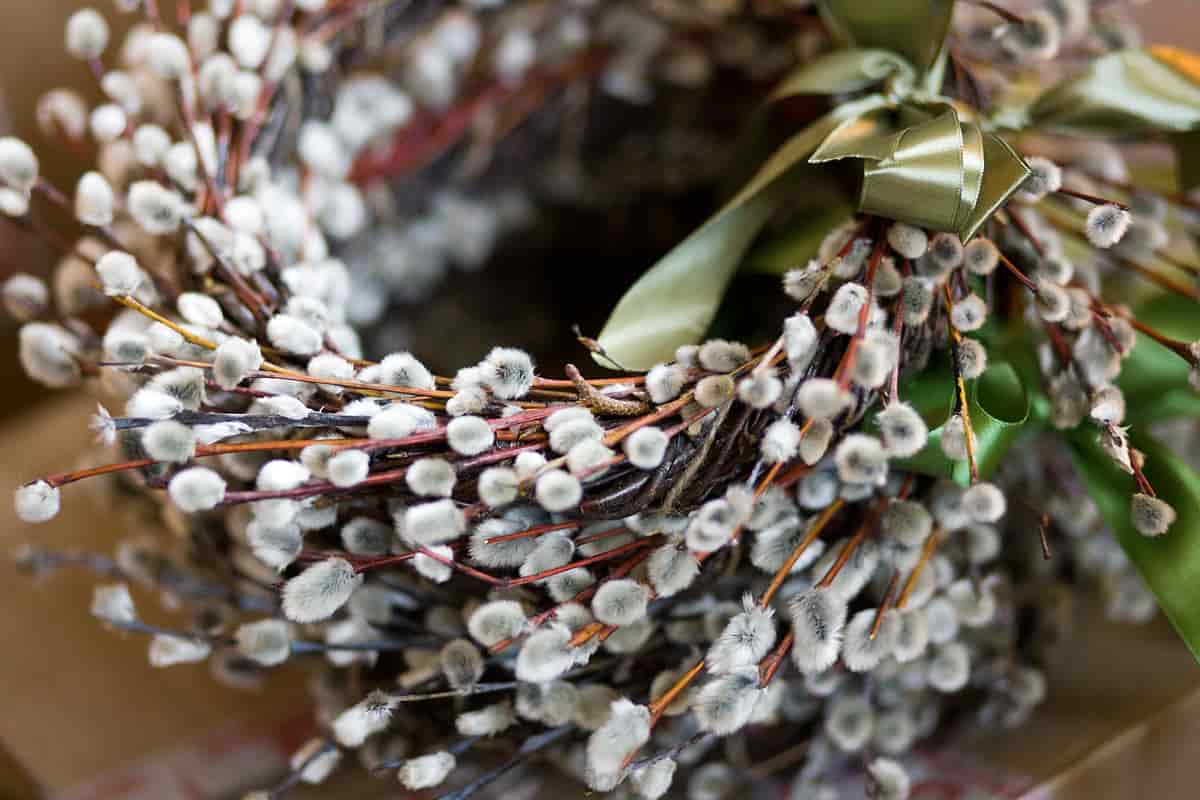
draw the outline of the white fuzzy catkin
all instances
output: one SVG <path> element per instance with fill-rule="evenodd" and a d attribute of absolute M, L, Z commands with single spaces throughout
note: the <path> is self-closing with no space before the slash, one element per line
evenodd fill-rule
<path fill-rule="evenodd" d="M 215 354 L 213 370 L 214 379 L 222 388 L 233 389 L 252 372 L 260 368 L 264 362 L 258 343 L 234 337 L 230 337 L 222 342 L 218 347 Z"/>
<path fill-rule="evenodd" d="M 839 444 L 835 452 L 834 458 L 839 477 L 846 482 L 860 484 L 871 484 L 881 486 L 885 483 L 888 471 L 887 454 L 879 440 L 866 434 L 848 434 Z"/>
<path fill-rule="evenodd" d="M 875 723 L 875 714 L 870 704 L 865 698 L 851 695 L 841 695 L 830 702 L 827 707 L 824 729 L 825 733 L 840 750 L 849 753 L 858 752 L 869 742 Z"/>
<path fill-rule="evenodd" d="M 833 330 L 845 334 L 851 334 L 857 331 L 859 324 L 859 316 L 868 299 L 868 292 L 862 285 L 848 282 L 839 287 L 832 298 L 826 311 L 825 320 L 827 326 Z"/>
<path fill-rule="evenodd" d="M 313 564 L 298 575 L 285 583 L 282 592 L 282 609 L 288 619 L 302 623 L 316 622 L 328 618 L 343 606 L 353 592 L 362 583 L 363 578 L 348 561 L 335 557 Z"/>
<path fill-rule="evenodd" d="M 285 662 L 291 654 L 291 637 L 290 626 L 286 621 L 274 619 L 265 619 L 240 625 L 234 632 L 234 637 L 238 651 L 247 658 L 263 666 L 274 666 Z"/>
<path fill-rule="evenodd" d="M 108 23 L 100 13 L 91 8 L 84 8 L 73 13 L 67 20 L 65 34 L 66 51 L 79 60 L 88 60 L 100 58 L 107 46 L 110 33 Z"/>
<path fill-rule="evenodd" d="M 711 372 L 732 372 L 749 358 L 749 350 L 744 344 L 718 339 L 706 341 L 698 351 L 698 360 L 702 368 Z"/>
<path fill-rule="evenodd" d="M 474 686 L 483 675 L 485 668 L 485 663 L 477 648 L 468 640 L 459 638 L 450 641 L 439 651 L 439 662 L 442 673 L 451 687 L 457 689 L 467 689 Z"/>
<path fill-rule="evenodd" d="M 668 597 L 688 588 L 699 574 L 700 564 L 689 550 L 669 542 L 657 548 L 647 561 L 647 571 L 648 577 L 658 597 Z"/>
<path fill-rule="evenodd" d="M 589 439 L 580 442 L 570 449 L 567 455 L 567 466 L 571 474 L 581 479 L 596 477 L 607 470 L 605 465 L 615 456 L 615 452 L 598 441 Z"/>
<path fill-rule="evenodd" d="M 966 459 L 968 454 L 967 441 L 968 432 L 966 428 L 964 418 L 958 414 L 953 414 L 943 426 L 940 441 L 940 447 L 948 459 L 959 461 Z"/>
<path fill-rule="evenodd" d="M 134 623 L 137 619 L 136 609 L 127 585 L 123 583 L 116 583 L 96 586 L 93 591 L 90 613 L 98 619 L 115 624 Z"/>
<path fill-rule="evenodd" d="M 368 737 L 385 729 L 391 720 L 392 707 L 385 693 L 375 689 L 362 700 L 346 709 L 333 720 L 332 727 L 334 737 L 341 746 L 353 748 L 361 746 Z"/>
<path fill-rule="evenodd" d="M 213 470 L 203 467 L 192 467 L 176 473 L 168 483 L 168 494 L 173 502 L 184 512 L 197 512 L 212 509 L 225 497 L 226 483 L 222 477 Z"/>
<path fill-rule="evenodd" d="M 645 617 L 649 595 L 646 587 L 634 580 L 628 579 L 618 579 L 605 582 L 594 595 L 591 606 L 593 614 L 598 621 L 608 625 L 622 626 L 634 623 Z"/>
<path fill-rule="evenodd" d="M 956 301 L 951 308 L 950 317 L 951 323 L 961 332 L 971 332 L 979 329 L 985 323 L 988 313 L 988 307 L 985 301 L 977 295 L 973 293 Z"/>
<path fill-rule="evenodd" d="M 789 461 L 795 457 L 799 448 L 801 436 L 801 430 L 796 424 L 785 418 L 780 418 L 767 427 L 760 442 L 760 450 L 763 460 L 768 463 L 780 463 Z"/>
<path fill-rule="evenodd" d="M 739 522 L 739 517 L 736 511 L 727 500 L 722 498 L 709 501 L 702 506 L 693 516 L 686 531 L 685 540 L 688 548 L 695 552 L 711 552 L 723 546 L 733 535 Z"/>
<path fill-rule="evenodd" d="M 894 500 L 887 506 L 881 517 L 881 529 L 887 535 L 893 537 L 906 547 L 916 547 L 922 545 L 932 528 L 932 517 L 922 504 L 908 500 Z"/>
<path fill-rule="evenodd" d="M 465 456 L 477 455 L 489 449 L 495 441 L 494 431 L 484 418 L 475 416 L 459 416 L 449 422 L 446 428 L 447 442 L 455 452 Z"/>
<path fill-rule="evenodd" d="M 16 191 L 27 194 L 31 191 L 37 180 L 39 169 L 39 162 L 32 149 L 24 142 L 14 137 L 0 137 L 0 181 L 8 184 Z"/>
<path fill-rule="evenodd" d="M 430 581 L 437 583 L 443 583 L 449 580 L 453 573 L 453 551 L 448 545 L 426 547 L 420 552 L 416 553 L 412 561 L 412 565 L 418 574 Z"/>
<path fill-rule="evenodd" d="M 650 734 L 650 712 L 645 706 L 635 705 L 625 697 L 612 701 L 608 720 L 589 736 L 586 751 L 588 768 L 594 773 L 607 775 L 619 773 L 625 758 L 648 741 Z"/>
<path fill-rule="evenodd" d="M 876 622 L 879 609 L 867 608 L 856 613 L 845 626 L 842 650 L 842 659 L 847 669 L 853 672 L 868 672 L 878 666 L 882 660 L 892 654 L 899 629 L 899 620 L 895 611 L 889 611 L 880 618 L 878 628 L 873 637 L 871 632 Z"/>
<path fill-rule="evenodd" d="M 486 706 L 476 710 L 462 713 L 455 719 L 455 726 L 458 733 L 464 736 L 494 736 L 506 730 L 516 724 L 517 718 L 510 703 L 504 702 Z"/>
<path fill-rule="evenodd" d="M 977 237 L 966 244 L 964 248 L 963 259 L 966 269 L 971 273 L 976 275 L 985 276 L 992 273 L 999 264 L 999 251 L 995 244 L 989 239 L 981 237 Z"/>
<path fill-rule="evenodd" d="M 1085 222 L 1085 234 L 1088 240 L 1093 246 L 1103 249 L 1110 248 L 1119 243 L 1129 229 L 1132 219 L 1129 212 L 1113 204 L 1098 205 L 1090 211 Z"/>
<path fill-rule="evenodd" d="M 943 693 L 954 693 L 965 687 L 970 676 L 970 656 L 966 646 L 959 642 L 951 642 L 941 647 L 933 658 L 928 662 L 927 679 L 931 688 Z"/>
<path fill-rule="evenodd" d="M 774 404 L 782 394 L 783 384 L 781 380 L 774 375 L 772 371 L 762 371 L 756 370 L 738 383 L 738 396 L 741 401 L 756 409 L 764 409 Z"/>
<path fill-rule="evenodd" d="M 867 791 L 869 800 L 908 800 L 911 788 L 911 781 L 904 767 L 894 759 L 882 757 L 877 757 L 867 765 L 868 781 Z"/>
<path fill-rule="evenodd" d="M 498 347 L 490 351 L 486 359 L 480 365 L 483 370 L 486 383 L 496 397 L 505 400 L 514 400 L 524 396 L 532 386 L 535 376 L 533 360 L 526 352 L 515 348 Z"/>
<path fill-rule="evenodd" d="M 716 677 L 706 683 L 697 694 L 693 708 L 699 728 L 721 736 L 732 734 L 749 723 L 756 706 L 767 690 L 760 687 L 757 666 L 738 668 L 727 674 Z"/>
<path fill-rule="evenodd" d="M 181 463 L 190 460 L 196 453 L 196 437 L 191 427 L 171 420 L 161 420 L 148 426 L 143 430 L 141 440 L 143 447 L 151 458 L 161 461 Z"/>
<path fill-rule="evenodd" d="M 518 493 L 519 479 L 515 470 L 507 467 L 491 467 L 486 469 L 481 473 L 477 483 L 477 490 L 481 501 L 490 508 L 496 508 L 509 504 L 515 500 Z"/>
<path fill-rule="evenodd" d="M 74 200 L 74 207 L 76 218 L 85 225 L 100 226 L 110 225 L 114 216 L 115 196 L 113 190 L 107 179 L 98 172 L 91 171 L 84 174 L 80 179 L 77 185 Z"/>
<path fill-rule="evenodd" d="M 1006 500 L 1002 491 L 993 484 L 986 482 L 981 482 L 973 485 L 964 492 L 961 501 L 963 510 L 977 522 L 988 523 L 995 523 L 1006 513 Z"/>
<path fill-rule="evenodd" d="M 195 638 L 162 633 L 154 635 L 149 647 L 149 661 L 152 667 L 163 668 L 183 663 L 193 663 L 201 661 L 208 657 L 212 649 L 209 642 Z"/>
<path fill-rule="evenodd" d="M 219 303 L 213 297 L 197 292 L 183 292 L 176 300 L 176 308 L 180 315 L 185 321 L 194 325 L 212 328 L 219 327 L 224 320 L 224 315 Z"/>
<path fill-rule="evenodd" d="M 641 800 L 659 800 L 669 791 L 677 768 L 677 763 L 673 758 L 665 757 L 655 759 L 642 766 L 634 768 L 630 775 L 631 784 Z"/>
<path fill-rule="evenodd" d="M 22 521 L 30 523 L 39 523 L 48 521 L 58 515 L 61 505 L 61 494 L 59 489 L 43 480 L 39 480 L 19 487 L 15 492 L 14 504 L 17 515 Z"/>
<path fill-rule="evenodd" d="M 727 375 L 710 375 L 701 379 L 696 385 L 693 394 L 696 403 L 705 408 L 714 408 L 721 405 L 731 399 L 735 394 L 736 386 L 732 378 Z"/>
<path fill-rule="evenodd" d="M 797 395 L 797 402 L 806 417 L 822 419 L 833 419 L 853 403 L 853 396 L 839 385 L 837 381 L 829 378 L 811 378 L 800 385 Z"/>
<path fill-rule="evenodd" d="M 663 461 L 670 439 L 668 435 L 662 429 L 652 426 L 646 426 L 638 429 L 623 440 L 622 445 L 623 450 L 630 463 L 639 469 L 650 470 L 657 468 Z"/>
<path fill-rule="evenodd" d="M 113 250 L 107 253 L 96 262 L 96 271 L 106 294 L 116 296 L 133 294 L 141 285 L 145 278 L 145 274 L 142 270 L 133 256 L 125 252 Z"/>
<path fill-rule="evenodd" d="M 268 321 L 267 336 L 273 346 L 281 350 L 301 356 L 310 356 L 319 352 L 323 345 L 321 333 L 300 318 L 286 314 L 277 314 Z"/>
<path fill-rule="evenodd" d="M 370 457 L 366 452 L 356 449 L 348 449 L 339 452 L 331 456 L 326 465 L 329 481 L 335 486 L 342 488 L 352 487 L 360 483 L 368 477 L 370 465 Z"/>
<path fill-rule="evenodd" d="M 554 469 L 543 473 L 538 477 L 535 486 L 535 496 L 539 504 L 549 512 L 565 512 L 577 506 L 582 498 L 583 494 L 583 489 L 579 479 L 564 470 Z"/>
<path fill-rule="evenodd" d="M 897 222 L 892 224 L 887 231 L 887 240 L 890 247 L 898 254 L 904 258 L 911 260 L 919 258 L 925 254 L 928 244 L 927 236 L 924 230 L 905 223 Z"/>
<path fill-rule="evenodd" d="M 367 517 L 358 517 L 347 522 L 342 528 L 340 534 L 343 545 L 348 552 L 357 555 L 382 555 L 387 552 L 393 536 L 393 528 L 378 521 Z"/>
<path fill-rule="evenodd" d="M 127 194 L 126 207 L 129 213 L 140 227 L 149 234 L 158 235 L 173 233 L 179 228 L 185 213 L 185 203 L 180 195 L 154 181 L 136 181 L 130 187 Z"/>
<path fill-rule="evenodd" d="M 657 404 L 667 403 L 678 396 L 685 382 L 685 373 L 679 366 L 672 364 L 658 364 L 651 368 L 646 376 L 645 387 L 652 401 Z"/>
<path fill-rule="evenodd" d="M 770 608 L 760 608 L 754 604 L 751 597 L 747 596 L 743 602 L 744 610 L 732 618 L 710 648 L 705 659 L 707 667 L 712 674 L 730 673 L 739 668 L 756 665 L 768 654 L 776 639 L 776 631 L 773 618 L 774 610 Z"/>
<path fill-rule="evenodd" d="M 400 527 L 401 532 L 407 540 L 422 546 L 438 545 L 457 538 L 466 530 L 466 521 L 462 510 L 457 507 L 453 500 L 448 498 L 412 506 L 404 510 Z"/>
<path fill-rule="evenodd" d="M 403 439 L 429 427 L 434 423 L 428 411 L 417 406 L 405 403 L 393 403 L 373 415 L 367 424 L 367 434 L 370 439 L 384 440 Z"/>
<path fill-rule="evenodd" d="M 559 678 L 575 664 L 575 653 L 568 645 L 572 636 L 571 632 L 566 626 L 559 624 L 553 624 L 536 631 L 525 640 L 517 657 L 516 674 L 518 680 L 538 683 L 542 683 Z"/>
<path fill-rule="evenodd" d="M 846 602 L 829 589 L 815 588 L 796 595 L 788 604 L 794 635 L 792 655 L 798 669 L 805 674 L 818 673 L 830 667 L 836 660 L 840 651 L 847 612 Z"/>
<path fill-rule="evenodd" d="M 405 476 L 407 485 L 416 495 L 430 497 L 449 497 L 455 485 L 457 478 L 453 465 L 444 459 L 435 457 L 426 457 L 414 461 L 409 467 Z"/>
<path fill-rule="evenodd" d="M 398 775 L 400 781 L 404 787 L 410 790 L 415 790 L 431 788 L 440 785 L 454 769 L 457 763 L 454 755 L 448 752 L 442 751 L 406 760 L 400 768 Z"/>
<path fill-rule="evenodd" d="M 1131 501 L 1131 518 L 1134 528 L 1144 536 L 1153 537 L 1166 533 L 1177 517 L 1176 511 L 1166 502 L 1158 498 L 1140 492 L 1133 495 Z"/>
<path fill-rule="evenodd" d="M 889 455 L 901 458 L 907 458 L 915 455 L 924 448 L 928 435 L 928 428 L 918 413 L 907 403 L 893 402 L 877 415 L 876 419 L 886 451 Z"/>
<path fill-rule="evenodd" d="M 922 656 L 927 648 L 930 638 L 928 621 L 924 610 L 919 608 L 907 608 L 898 612 L 898 624 L 891 654 L 899 663 L 908 663 Z"/>
<path fill-rule="evenodd" d="M 256 488 L 261 491 L 289 491 L 299 487 L 311 477 L 309 471 L 301 463 L 285 459 L 274 459 L 266 463 L 260 468 L 256 480 Z"/>
<path fill-rule="evenodd" d="M 472 613 L 467 622 L 468 630 L 472 638 L 484 647 L 491 647 L 499 642 L 516 636 L 524 629 L 526 622 L 524 612 L 518 602 L 506 600 L 498 600 L 485 603 L 480 606 Z"/>

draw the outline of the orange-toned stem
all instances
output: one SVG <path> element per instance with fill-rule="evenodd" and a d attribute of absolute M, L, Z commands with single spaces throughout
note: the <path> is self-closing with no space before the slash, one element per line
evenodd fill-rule
<path fill-rule="evenodd" d="M 768 656 L 764 659 L 759 668 L 759 684 L 764 687 L 768 686 L 779 668 L 785 655 L 791 647 L 794 640 L 794 631 L 790 629 L 785 636 Z"/>
<path fill-rule="evenodd" d="M 652 727 L 659 720 L 666 709 L 687 687 L 703 670 L 705 666 L 705 661 L 701 659 L 685 673 L 662 695 L 649 706 Z"/>
<path fill-rule="evenodd" d="M 903 609 L 907 603 L 909 598 L 914 590 L 921 573 L 926 567 L 937 547 L 941 537 L 941 529 L 935 528 L 929 535 L 923 545 L 920 558 L 907 579 L 896 603 L 897 609 Z"/>
<path fill-rule="evenodd" d="M 894 570 L 891 578 L 886 588 L 883 600 L 877 610 L 869 635 L 869 640 L 874 640 L 876 637 L 884 616 L 891 607 L 898 581 L 899 574 L 898 570 Z"/>
<path fill-rule="evenodd" d="M 773 577 L 771 582 L 759 600 L 759 606 L 765 608 L 783 584 L 797 561 L 819 536 L 829 522 L 846 503 L 842 498 L 838 498 L 826 508 L 812 525 L 806 534 L 776 572 Z"/>
<path fill-rule="evenodd" d="M 824 577 L 816 584 L 816 588 L 828 588 L 832 583 L 858 547 L 873 528 L 875 523 L 882 511 L 883 506 L 882 502 L 876 502 L 854 535 L 843 549 Z"/>
<path fill-rule="evenodd" d="M 943 286 L 944 297 L 947 309 L 947 324 L 952 344 L 953 356 L 952 360 L 955 380 L 957 412 L 962 416 L 964 427 L 964 433 L 971 483 L 978 483 L 979 477 L 975 449 L 975 439 L 970 417 L 969 405 L 964 381 L 959 369 L 958 349 L 961 345 L 962 335 L 949 319 L 953 304 L 948 284 Z"/>

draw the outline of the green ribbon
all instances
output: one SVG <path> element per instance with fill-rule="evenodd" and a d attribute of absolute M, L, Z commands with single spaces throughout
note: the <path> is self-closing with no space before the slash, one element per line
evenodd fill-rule
<path fill-rule="evenodd" d="M 1036 430 L 1038 421 L 1030 415 L 1034 406 L 1017 371 L 1007 362 L 994 363 L 977 379 L 967 384 L 968 411 L 975 436 L 975 456 L 980 478 L 987 480 L 993 475 L 1007 453 L 1021 436 Z M 969 462 L 951 460 L 942 452 L 940 443 L 943 427 L 954 405 L 953 373 L 947 364 L 920 373 L 901 387 L 900 396 L 920 414 L 931 430 L 925 447 L 913 457 L 892 462 L 898 468 L 952 480 L 964 486 L 970 485 Z"/>
<path fill-rule="evenodd" d="M 1096 59 L 1082 73 L 1059 84 L 1038 97 L 1028 111 L 1030 125 L 1059 132 L 1109 136 L 1140 136 L 1160 132 L 1186 132 L 1200 127 L 1200 86 L 1186 75 L 1162 60 L 1170 50 L 1156 48 L 1149 51 L 1139 50 L 1120 51 Z"/>
<path fill-rule="evenodd" d="M 953 231 L 966 241 L 1024 180 L 1029 171 L 1017 153 L 950 100 L 931 94 L 940 83 L 945 61 L 944 44 L 954 0 L 893 0 L 887 3 L 863 3 L 858 0 L 824 0 L 819 6 L 831 29 L 848 47 L 816 59 L 785 78 L 767 100 L 772 104 L 802 94 L 837 95 L 877 88 L 872 94 L 844 103 L 785 141 L 729 201 L 701 227 L 644 274 L 623 297 L 597 339 L 608 354 L 625 367 L 642 370 L 672 358 L 676 347 L 699 339 L 715 315 L 725 290 L 755 237 L 788 198 L 775 193 L 773 200 L 754 204 L 761 213 L 745 214 L 740 209 L 785 176 L 803 186 L 818 166 L 848 159 L 862 162 L 857 210 L 937 230 Z M 826 215 L 818 215 L 824 234 L 829 228 Z"/>

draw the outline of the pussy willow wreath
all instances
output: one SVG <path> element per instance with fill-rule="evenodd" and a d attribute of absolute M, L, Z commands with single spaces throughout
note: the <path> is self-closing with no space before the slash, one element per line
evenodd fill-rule
<path fill-rule="evenodd" d="M 298 750 L 284 783 L 252 797 L 279 797 L 298 782 L 320 783 L 354 750 L 369 770 L 451 799 L 498 792 L 514 769 L 551 782 L 551 765 L 596 791 L 639 797 L 719 798 L 782 780 L 800 797 L 836 796 L 832 781 L 859 770 L 873 799 L 908 796 L 904 754 L 953 720 L 1018 725 L 1043 698 L 1046 648 L 1067 635 L 1073 592 L 1097 586 L 1110 618 L 1144 621 L 1161 605 L 1188 643 L 1200 641 L 1194 570 L 1200 558 L 1200 477 L 1155 434 L 1193 452 L 1200 368 L 1194 260 L 1187 239 L 1200 223 L 1187 180 L 1200 180 L 1200 67 L 1188 52 L 1140 45 L 1116 1 L 782 0 L 211 0 L 207 5 L 119 0 L 136 21 L 118 49 L 102 14 L 82 8 L 67 23 L 65 48 L 92 73 L 108 101 L 91 109 L 66 89 L 48 93 L 38 108 L 45 135 L 96 161 L 70 195 L 49 184 L 25 142 L 0 138 L 0 210 L 62 251 L 52 288 L 31 275 L 12 276 L 3 289 L 29 376 L 53 388 L 93 385 L 123 412 L 98 411 L 94 427 L 116 458 L 104 466 L 45 476 L 16 489 L 17 513 L 31 523 L 55 517 L 64 486 L 95 476 L 161 510 L 161 531 L 123 541 L 114 556 L 26 548 L 19 561 L 35 574 L 71 564 L 104 574 L 91 611 L 108 627 L 149 635 L 152 665 L 211 660 L 216 676 L 240 686 L 297 660 L 314 668 L 320 736 Z M 722 164 L 730 199 L 631 287 L 595 340 L 578 334 L 591 379 L 571 364 L 547 369 L 507 341 L 445 378 L 406 351 L 366 360 L 357 330 L 389 314 L 387 300 L 422 298 L 445 270 L 480 267 L 506 232 L 531 222 L 548 181 L 584 202 L 617 203 L 666 162 L 707 181 Z M 1116 144 L 1139 139 L 1174 145 L 1182 187 L 1127 164 Z M 190 615 L 170 630 L 140 619 L 127 584 L 155 588 Z M 771 296 L 725 295 L 736 273 L 781 273 L 787 311 Z M 516 170 L 506 163 L 504 146 L 536 120 L 550 132 Z M 640 160 L 597 163 L 640 124 Z M 724 136 L 709 117 L 743 105 L 741 137 Z M 74 224 L 47 223 L 53 205 L 71 212 Z M 612 126 L 588 102 L 623 109 Z"/>

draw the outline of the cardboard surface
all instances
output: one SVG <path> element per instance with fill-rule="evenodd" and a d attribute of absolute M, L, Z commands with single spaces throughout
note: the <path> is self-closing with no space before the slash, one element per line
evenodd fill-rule
<path fill-rule="evenodd" d="M 66 569 L 38 585 L 10 571 L 0 583 L 0 708 L 0 744 L 49 796 L 72 800 L 211 798 L 237 797 L 246 786 L 262 786 L 283 769 L 288 754 L 312 731 L 301 671 L 283 670 L 263 693 L 238 692 L 215 683 L 203 665 L 153 670 L 146 661 L 146 639 L 107 632 L 87 613 L 96 576 Z M 946 749 L 919 754 L 913 763 L 920 778 L 914 797 L 1126 798 L 1144 796 L 1158 800 L 1195 797 L 1200 768 L 1200 670 L 1163 620 L 1148 626 L 1114 626 L 1091 618 L 1083 620 L 1076 643 L 1063 649 L 1051 672 L 1048 701 L 1026 726 L 1014 732 L 979 732 L 953 740 Z M 87 424 L 93 402 L 73 398 L 1 428 L 0 484 L 6 493 L 32 477 L 76 463 L 90 440 Z M 35 527 L 16 521 L 9 502 L 0 503 L 0 550 L 7 553 L 30 541 L 58 549 L 79 545 L 109 553 L 116 539 L 137 531 L 120 530 L 115 511 L 103 508 L 83 484 L 64 488 L 62 515 L 51 523 Z M 330 784 L 289 796 L 335 798 L 396 797 L 395 780 L 366 778 L 349 757 Z M 135 591 L 135 599 L 147 617 L 156 617 L 157 599 Z M 0 784 L 2 798 L 31 796 L 17 783 Z"/>

